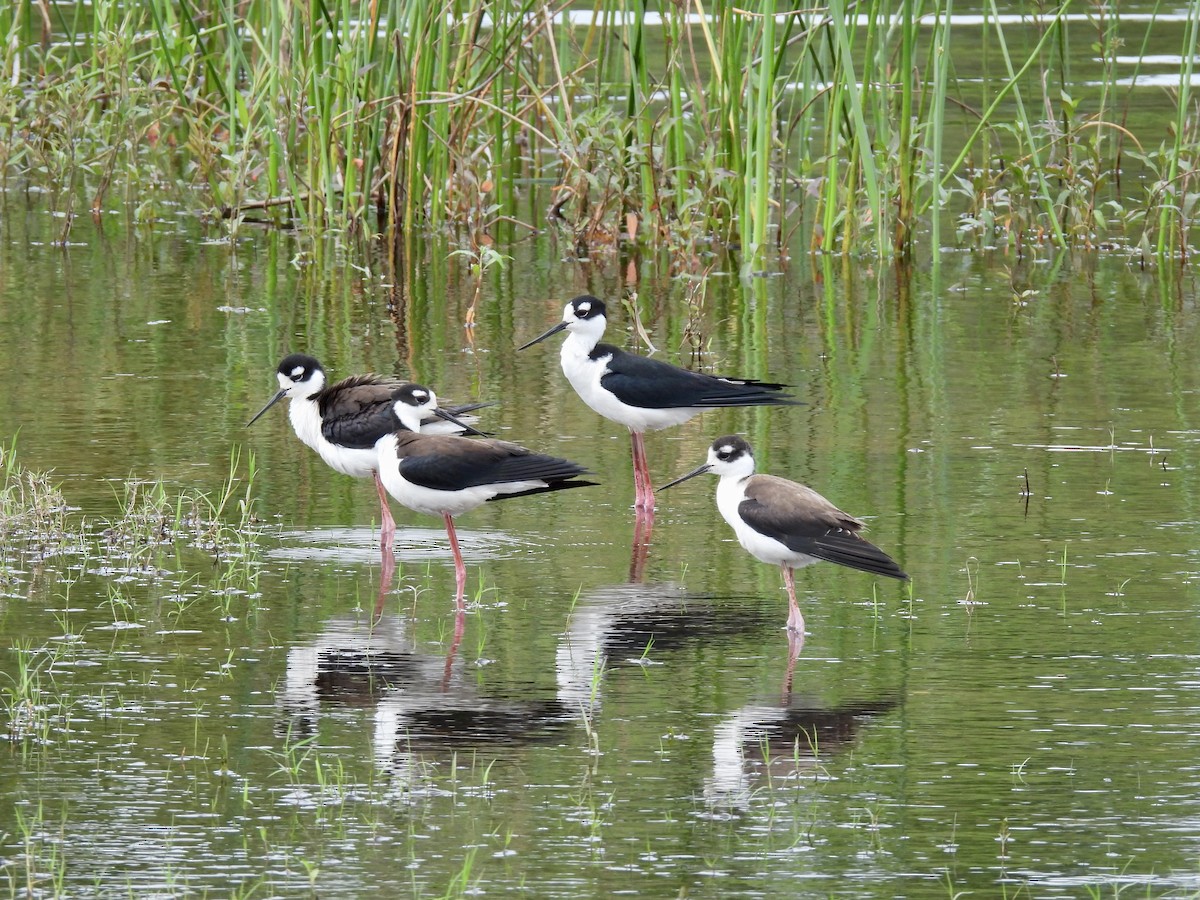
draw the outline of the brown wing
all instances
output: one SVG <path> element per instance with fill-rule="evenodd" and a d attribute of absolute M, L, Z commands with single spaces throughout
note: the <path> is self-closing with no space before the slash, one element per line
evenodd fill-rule
<path fill-rule="evenodd" d="M 318 395 L 317 400 L 322 422 L 322 435 L 331 443 L 355 449 L 371 449 L 381 437 L 396 430 L 399 424 L 394 411 L 393 392 L 406 382 L 394 377 L 371 374 L 351 376 L 325 389 Z M 455 418 L 493 404 L 488 401 L 459 405 L 441 406 Z M 432 414 L 422 420 L 423 425 L 443 421 Z"/>
<path fill-rule="evenodd" d="M 744 487 L 746 496 L 739 506 L 739 516 L 755 531 L 779 541 L 793 551 L 875 574 L 903 579 L 908 577 L 893 559 L 873 544 L 858 535 L 865 523 L 843 512 L 811 488 L 788 480 L 768 475 L 755 475 L 748 479 Z"/>

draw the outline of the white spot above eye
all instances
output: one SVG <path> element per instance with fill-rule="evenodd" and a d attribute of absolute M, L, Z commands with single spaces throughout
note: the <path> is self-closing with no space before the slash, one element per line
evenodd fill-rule
<path fill-rule="evenodd" d="M 291 369 L 290 377 L 294 380 L 298 380 L 304 373 L 304 368 L 299 366 Z"/>
<path fill-rule="evenodd" d="M 586 314 L 590 312 L 591 306 L 588 302 L 578 305 L 577 312 L 581 314 Z"/>

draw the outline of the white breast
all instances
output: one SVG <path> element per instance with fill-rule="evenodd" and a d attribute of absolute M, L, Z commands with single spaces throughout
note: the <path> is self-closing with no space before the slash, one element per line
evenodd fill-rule
<path fill-rule="evenodd" d="M 317 452 L 330 467 L 343 474 L 363 478 L 371 476 L 377 464 L 377 455 L 374 449 L 354 449 L 337 446 L 326 440 L 321 431 L 321 421 L 317 402 L 309 398 L 296 398 L 289 401 L 289 418 L 295 433 L 302 442 Z"/>
<path fill-rule="evenodd" d="M 626 426 L 633 432 L 653 431 L 682 424 L 703 410 L 696 408 L 648 409 L 626 405 L 601 386 L 601 378 L 610 371 L 607 364 L 611 357 L 589 358 L 590 347 L 570 334 L 563 343 L 560 353 L 563 372 L 581 399 L 593 410 L 606 418 Z"/>
<path fill-rule="evenodd" d="M 743 521 L 739 514 L 739 506 L 745 497 L 743 487 L 746 479 L 739 477 L 721 477 L 717 490 L 717 506 L 723 517 L 734 530 L 739 542 L 743 548 L 758 560 L 773 565 L 788 565 L 795 569 L 819 561 L 813 557 L 793 551 L 784 544 L 753 529 Z"/>

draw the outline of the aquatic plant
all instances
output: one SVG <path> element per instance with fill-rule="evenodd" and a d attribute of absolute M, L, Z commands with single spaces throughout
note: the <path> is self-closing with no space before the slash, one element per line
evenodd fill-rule
<path fill-rule="evenodd" d="M 5 681 L 0 691 L 6 716 L 7 737 L 25 747 L 50 743 L 53 723 L 58 705 L 50 688 L 48 671 L 54 660 L 54 652 L 37 649 L 27 642 L 15 641 L 10 648 L 16 661 L 15 675 L 5 675 Z"/>
<path fill-rule="evenodd" d="M 0 543 L 0 547 L 10 547 L 14 541 L 33 542 L 41 546 L 60 542 L 66 537 L 66 519 L 68 505 L 58 485 L 45 473 L 35 472 L 24 467 L 17 459 L 17 439 L 14 435 L 7 447 L 0 443 Z"/>
<path fill-rule="evenodd" d="M 139 594 L 126 589 L 125 582 L 153 583 L 165 579 L 175 586 L 171 598 L 179 604 L 168 614 L 177 618 L 196 601 L 195 590 L 213 596 L 226 619 L 233 618 L 233 601 L 256 596 L 262 557 L 260 544 L 263 528 L 255 513 L 254 482 L 258 468 L 253 454 L 247 454 L 244 475 L 240 449 L 235 448 L 230 455 L 229 472 L 218 492 L 206 492 L 189 488 L 169 489 L 163 481 L 132 478 L 120 483 L 117 514 L 104 520 L 73 517 L 59 485 L 47 475 L 27 470 L 18 462 L 16 438 L 0 450 L 0 587 L 6 595 L 29 576 L 22 562 L 64 556 L 71 560 L 71 568 L 51 567 L 47 574 L 69 595 L 71 586 L 85 573 L 119 577 L 105 586 L 106 604 L 115 622 L 129 623 L 137 621 Z M 174 557 L 182 550 L 200 551 L 215 560 L 216 565 L 205 570 L 203 582 L 190 592 L 184 587 L 199 578 L 182 572 L 187 563 Z M 61 622 L 64 634 L 71 632 L 69 621 Z"/>
<path fill-rule="evenodd" d="M 139 219 L 153 219 L 165 198 L 202 211 L 234 233 L 248 217 L 358 233 L 387 230 L 409 251 L 422 229 L 457 231 L 476 252 L 512 226 L 533 229 L 539 202 L 550 224 L 580 257 L 626 245 L 670 249 L 679 262 L 696 269 L 717 245 L 737 246 L 747 273 L 789 254 L 797 237 L 813 251 L 908 256 L 927 233 L 939 247 L 943 222 L 959 220 L 959 239 L 1021 251 L 1031 246 L 1123 247 L 1149 260 L 1186 257 L 1195 238 L 1200 137 L 1191 80 L 1200 13 L 1150 16 L 1142 33 L 1104 7 L 1080 26 L 1064 3 L 1015 21 L 990 0 L 977 33 L 951 28 L 951 3 L 832 3 L 803 11 L 783 10 L 772 0 L 743 7 L 723 2 L 648 5 L 601 0 L 588 11 L 554 10 L 531 3 L 433 2 L 215 4 L 206 0 L 46 7 L 24 0 L 0 9 L 0 121 L 24 123 L 0 135 L 0 169 L 50 189 L 67 235 L 81 198 L 98 217 L 117 188 Z M 1181 47 L 1179 80 L 1166 133 L 1135 132 L 1128 111 L 1145 87 L 1116 73 L 1126 45 L 1160 46 L 1165 39 Z M 967 56 L 992 62 L 981 78 L 960 78 L 954 65 Z M 1086 54 L 1078 50 L 1081 26 L 1094 32 Z"/>

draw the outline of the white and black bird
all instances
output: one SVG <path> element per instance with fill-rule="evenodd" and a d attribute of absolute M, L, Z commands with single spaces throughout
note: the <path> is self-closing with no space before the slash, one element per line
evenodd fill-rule
<path fill-rule="evenodd" d="M 403 427 L 377 441 L 377 467 L 384 486 L 393 498 L 415 512 L 443 517 L 455 562 L 457 603 L 461 610 L 467 573 L 456 535 L 453 517 L 475 508 L 488 501 L 595 485 L 577 478 L 588 473 L 584 467 L 567 460 L 533 452 L 516 444 L 489 438 L 478 439 L 425 433 L 414 430 L 429 415 L 448 415 L 438 408 L 435 393 L 420 385 L 406 384 L 393 392 L 394 411 Z"/>
<path fill-rule="evenodd" d="M 640 510 L 653 510 L 654 492 L 645 454 L 643 433 L 680 425 L 708 408 L 799 404 L 783 390 L 786 385 L 743 378 L 719 377 L 690 371 L 666 362 L 637 355 L 601 341 L 606 325 L 606 304 L 592 295 L 575 297 L 565 307 L 562 322 L 517 349 L 521 351 L 565 329 L 569 333 L 561 348 L 561 363 L 564 374 L 582 400 L 597 413 L 628 428 L 631 433 L 635 489 L 635 506 Z"/>
<path fill-rule="evenodd" d="M 251 425 L 283 398 L 289 398 L 289 419 L 297 437 L 317 453 L 334 470 L 353 477 L 374 479 L 381 506 L 381 543 L 385 567 L 390 571 L 395 526 L 384 488 L 377 474 L 378 456 L 375 447 L 380 438 L 395 431 L 398 426 L 392 395 L 405 381 L 394 377 L 372 374 L 354 375 L 328 386 L 325 370 L 315 358 L 302 354 L 291 354 L 281 361 L 275 372 L 280 389 L 246 425 Z M 450 408 L 451 421 L 431 414 L 418 423 L 421 428 L 448 433 L 468 432 L 482 434 L 456 417 L 491 404 L 475 403 Z"/>
<path fill-rule="evenodd" d="M 704 464 L 661 487 L 661 491 L 708 471 L 721 477 L 715 494 L 719 512 L 734 530 L 741 546 L 758 560 L 780 566 L 789 596 L 788 630 L 803 635 L 804 621 L 796 599 L 793 570 L 822 560 L 874 574 L 899 579 L 909 578 L 889 555 L 857 534 L 866 523 L 845 513 L 809 487 L 774 475 L 756 474 L 752 446 L 740 436 L 730 435 L 713 441 Z"/>

